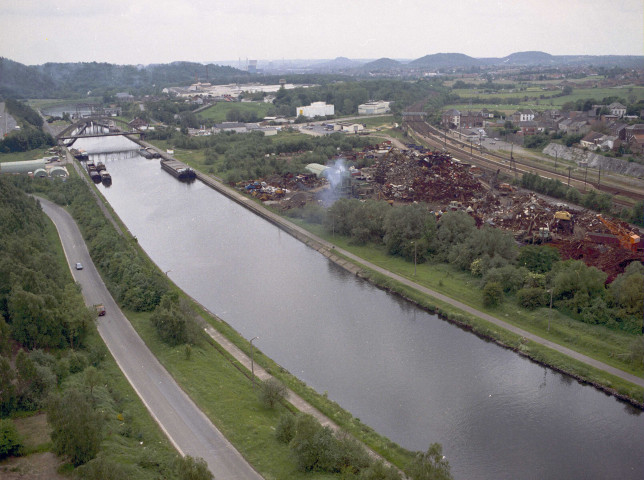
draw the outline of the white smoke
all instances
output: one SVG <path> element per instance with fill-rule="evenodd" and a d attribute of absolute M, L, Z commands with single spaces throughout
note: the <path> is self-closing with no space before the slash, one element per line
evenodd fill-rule
<path fill-rule="evenodd" d="M 323 204 L 327 207 L 331 206 L 340 196 L 340 192 L 335 189 L 342 184 L 342 179 L 348 175 L 349 175 L 349 169 L 347 168 L 346 161 L 342 156 L 335 161 L 334 165 L 327 165 L 327 169 L 324 171 L 324 175 L 327 179 L 329 183 L 329 187 L 320 193 L 319 198 Z"/>

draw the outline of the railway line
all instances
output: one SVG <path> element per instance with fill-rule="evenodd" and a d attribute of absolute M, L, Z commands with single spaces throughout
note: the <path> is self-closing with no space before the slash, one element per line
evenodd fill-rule
<path fill-rule="evenodd" d="M 605 185 L 575 176 L 569 168 L 569 175 L 564 175 L 544 167 L 540 167 L 498 154 L 486 151 L 485 155 L 475 153 L 471 146 L 461 140 L 450 138 L 446 138 L 445 133 L 428 124 L 421 116 L 407 115 L 404 120 L 404 124 L 419 137 L 433 147 L 440 149 L 444 148 L 454 156 L 463 160 L 468 159 L 472 163 L 487 171 L 515 175 L 527 173 L 533 173 L 546 178 L 559 180 L 563 183 L 574 187 L 583 192 L 587 192 L 590 188 L 613 195 L 613 202 L 620 206 L 630 207 L 631 203 L 614 197 L 618 195 L 630 198 L 636 201 L 644 200 L 644 190 Z"/>

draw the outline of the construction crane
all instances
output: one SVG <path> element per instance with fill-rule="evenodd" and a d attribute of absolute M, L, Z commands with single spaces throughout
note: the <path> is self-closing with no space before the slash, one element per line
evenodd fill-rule
<path fill-rule="evenodd" d="M 636 251 L 640 245 L 640 236 L 631 231 L 628 230 L 622 226 L 604 218 L 598 213 L 597 218 L 609 229 L 612 234 L 616 235 L 620 243 L 624 248 L 632 251 Z"/>

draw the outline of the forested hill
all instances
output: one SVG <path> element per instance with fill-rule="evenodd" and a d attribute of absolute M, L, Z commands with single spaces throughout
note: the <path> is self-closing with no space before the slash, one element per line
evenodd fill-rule
<path fill-rule="evenodd" d="M 59 98 L 86 95 L 89 90 L 95 95 L 100 95 L 110 91 L 136 91 L 140 93 L 151 93 L 168 86 L 186 85 L 198 81 L 218 84 L 248 81 L 249 73 L 228 66 L 212 65 L 189 62 L 177 62 L 145 66 L 121 65 L 94 62 L 86 63 L 48 63 L 37 66 L 28 66 L 0 57 L 0 95 L 9 98 L 43 98 L 54 97 Z"/>

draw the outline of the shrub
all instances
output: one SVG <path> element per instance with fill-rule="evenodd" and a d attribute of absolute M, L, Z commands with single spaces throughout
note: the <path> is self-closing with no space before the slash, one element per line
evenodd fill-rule
<path fill-rule="evenodd" d="M 483 289 L 483 302 L 486 307 L 493 307 L 498 305 L 503 302 L 503 290 L 502 285 L 498 282 L 493 281 L 486 283 Z"/>
<path fill-rule="evenodd" d="M 277 440 L 283 443 L 289 443 L 293 438 L 295 434 L 296 425 L 296 421 L 295 416 L 289 413 L 284 413 L 280 418 L 276 427 L 276 431 L 275 433 Z"/>
<path fill-rule="evenodd" d="M 22 442 L 13 422 L 9 419 L 0 420 L 0 459 L 10 456 L 20 455 L 23 447 Z"/>
<path fill-rule="evenodd" d="M 264 406 L 268 408 L 274 408 L 279 402 L 283 400 L 286 395 L 286 388 L 284 384 L 275 378 L 271 378 L 266 381 L 261 383 L 259 397 Z"/>
<path fill-rule="evenodd" d="M 545 291 L 540 288 L 526 288 L 522 289 L 517 292 L 517 298 L 518 304 L 525 308 L 529 310 L 533 310 L 540 307 L 545 306 L 547 302 L 547 296 Z"/>

